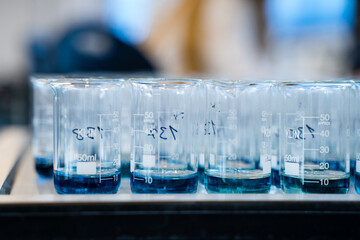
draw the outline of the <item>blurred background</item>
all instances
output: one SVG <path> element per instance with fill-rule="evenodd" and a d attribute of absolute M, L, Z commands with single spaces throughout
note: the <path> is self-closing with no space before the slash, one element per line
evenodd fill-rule
<path fill-rule="evenodd" d="M 280 79 L 329 78 L 355 75 L 360 73 L 360 7 L 356 0 L 176 0 L 76 0 L 0 0 L 0 127 L 9 124 L 28 124 L 30 103 L 28 77 L 34 73 L 108 72 L 118 72 L 133 76 L 137 74 L 146 75 L 181 77 L 197 77 L 243 79 Z"/>

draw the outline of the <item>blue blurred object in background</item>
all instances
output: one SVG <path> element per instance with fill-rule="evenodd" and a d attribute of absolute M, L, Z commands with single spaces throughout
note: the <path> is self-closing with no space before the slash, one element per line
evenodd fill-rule
<path fill-rule="evenodd" d="M 56 67 L 58 67 L 57 72 L 90 71 L 152 71 L 153 68 L 149 61 L 134 47 L 127 44 L 116 38 L 108 32 L 101 28 L 89 26 L 77 29 L 68 33 L 60 42 L 57 49 L 57 57 L 55 63 Z"/>
<path fill-rule="evenodd" d="M 85 25 L 70 30 L 56 43 L 53 46 L 44 42 L 34 42 L 32 45 L 32 52 L 34 72 L 39 73 L 51 73 L 88 72 L 110 71 L 127 72 L 152 72 L 154 69 L 151 63 L 145 57 L 142 53 L 133 46 L 127 44 L 115 37 L 109 32 L 102 27 L 95 25 Z"/>
<path fill-rule="evenodd" d="M 357 1 L 353 0 L 334 0 L 330 1 L 326 0 L 319 0 L 315 1 L 311 0 L 293 0 L 289 1 L 277 0 L 268 0 L 266 3 L 266 8 L 265 10 L 270 31 L 280 37 L 283 37 L 293 35 L 299 35 L 314 34 L 313 27 L 315 27 L 319 30 L 323 30 L 327 31 L 336 29 L 338 27 L 343 27 L 352 28 L 355 23 L 355 12 Z"/>
<path fill-rule="evenodd" d="M 153 0 L 106 0 L 104 6 L 104 23 L 114 35 L 126 43 L 131 45 L 135 44 L 136 45 L 144 42 L 150 31 L 152 20 L 152 10 Z"/>

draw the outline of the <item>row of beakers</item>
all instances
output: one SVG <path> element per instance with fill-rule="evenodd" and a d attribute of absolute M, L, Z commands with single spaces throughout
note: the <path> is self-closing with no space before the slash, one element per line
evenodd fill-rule
<path fill-rule="evenodd" d="M 207 191 L 213 193 L 268 193 L 272 186 L 281 187 L 285 193 L 345 193 L 349 191 L 350 181 L 350 163 L 360 162 L 360 124 L 359 111 L 355 108 L 360 101 L 360 84 L 354 81 L 290 82 L 266 81 L 257 82 L 178 79 L 124 79 L 112 77 L 33 76 L 32 81 L 33 93 L 33 150 L 39 175 L 53 176 L 57 193 L 117 193 L 124 169 L 130 170 L 130 185 L 133 193 L 196 193 L 199 181 L 203 182 Z M 360 185 L 359 178 L 355 177 L 356 186 Z M 360 164 L 357 169 L 354 165 L 360 176 Z"/>

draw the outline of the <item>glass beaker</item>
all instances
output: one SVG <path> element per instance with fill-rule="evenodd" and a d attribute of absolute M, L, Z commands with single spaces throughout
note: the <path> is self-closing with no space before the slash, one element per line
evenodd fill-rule
<path fill-rule="evenodd" d="M 207 110 L 205 106 L 206 106 L 207 98 L 206 90 L 207 84 L 204 83 L 209 80 L 203 80 L 201 88 L 198 93 L 199 97 L 199 103 L 201 107 L 198 109 L 200 114 L 200 120 L 198 128 L 199 128 L 197 137 L 198 142 L 196 145 L 198 152 L 197 157 L 198 155 L 198 172 L 199 182 L 204 185 L 204 181 L 205 175 L 204 176 L 205 165 L 205 160 L 207 145 L 209 144 L 208 139 L 209 141 L 209 124 L 210 124 L 207 118 Z"/>
<path fill-rule="evenodd" d="M 207 109 L 209 114 L 208 119 L 208 132 L 210 136 L 206 151 L 207 155 L 205 161 L 205 185 L 208 192 L 225 193 L 265 193 L 269 191 L 271 186 L 271 148 L 272 144 L 271 133 L 271 124 L 272 120 L 271 105 L 271 90 L 272 84 L 263 82 L 255 83 L 250 83 L 234 81 L 214 81 L 209 83 L 207 96 Z"/>
<path fill-rule="evenodd" d="M 121 136 L 121 94 L 123 81 L 119 79 L 102 79 L 70 78 L 67 79 L 52 81 L 50 85 L 55 93 L 54 108 L 54 180 L 56 191 L 62 194 L 93 193 L 116 193 L 120 185 L 121 169 L 121 146 L 120 142 Z"/>
<path fill-rule="evenodd" d="M 360 112 L 359 108 L 360 100 L 360 81 L 358 80 L 357 79 L 353 85 L 351 101 L 351 119 L 353 122 L 354 131 L 353 132 L 351 144 L 350 146 L 352 151 L 351 150 L 352 155 L 351 162 L 353 164 L 351 167 L 354 172 L 354 178 L 355 188 L 358 194 L 359 192 L 360 194 L 360 116 L 359 118 Z"/>
<path fill-rule="evenodd" d="M 131 144 L 131 114 L 132 100 L 131 96 L 132 92 L 131 89 L 131 85 L 128 80 L 125 80 L 123 85 L 122 83 L 122 95 L 121 100 L 122 98 L 121 104 L 122 102 L 121 123 L 121 160 L 122 158 L 121 167 L 121 171 L 122 177 L 130 178 L 130 166 Z"/>
<path fill-rule="evenodd" d="M 196 146 L 199 131 L 200 115 L 199 111 L 200 107 L 199 96 L 198 92 L 201 87 L 201 81 L 197 80 L 181 79 L 133 79 L 131 83 L 133 91 L 132 124 L 132 153 L 130 166 L 131 176 L 131 189 L 133 193 L 193 193 L 197 191 L 198 171 L 198 150 Z"/>
<path fill-rule="evenodd" d="M 277 82 L 273 81 L 274 86 L 273 84 L 271 92 L 272 100 L 272 125 L 271 129 L 272 139 L 272 147 L 271 156 L 272 160 L 271 181 L 272 185 L 276 187 L 276 188 L 280 188 L 280 164 L 281 152 L 280 154 L 281 148 L 280 134 L 281 124 L 281 100 L 282 102 L 281 93 L 279 89 Z"/>
<path fill-rule="evenodd" d="M 351 84 L 343 82 L 304 82 L 302 83 L 281 83 L 281 89 L 283 93 L 282 116 L 283 116 L 281 138 L 282 151 L 281 164 L 281 180 L 282 188 L 285 193 L 346 193 L 349 189 L 350 170 L 349 129 L 350 92 Z"/>
<path fill-rule="evenodd" d="M 50 81 L 48 76 L 35 75 L 30 77 L 30 81 L 32 88 L 32 135 L 32 147 L 33 155 L 35 159 L 35 168 L 38 174 L 43 177 L 53 177 L 53 93 L 49 85 L 49 81 Z"/>
<path fill-rule="evenodd" d="M 350 152 L 350 172 L 351 178 L 354 178 L 357 171 L 356 169 L 356 165 L 357 161 L 360 161 L 360 144 L 359 140 L 360 136 L 360 123 L 359 112 L 360 114 L 359 107 L 360 100 L 359 89 L 360 91 L 358 80 L 354 81 L 352 81 L 352 85 L 350 93 Z M 360 165 L 358 171 L 360 172 Z"/>

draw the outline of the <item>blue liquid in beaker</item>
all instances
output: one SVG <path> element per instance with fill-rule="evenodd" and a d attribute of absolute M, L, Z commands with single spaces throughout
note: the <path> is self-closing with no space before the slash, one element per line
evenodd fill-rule
<path fill-rule="evenodd" d="M 197 190 L 198 174 L 193 172 L 189 173 L 189 171 L 179 171 L 170 173 L 166 172 L 162 174 L 151 171 L 137 171 L 131 173 L 131 189 L 133 193 L 157 193 L 161 194 L 170 193 L 195 193 Z"/>
<path fill-rule="evenodd" d="M 60 194 L 112 194 L 117 193 L 120 186 L 121 178 L 121 172 L 114 170 L 102 170 L 101 178 L 99 174 L 93 175 L 80 175 L 76 174 L 76 171 L 68 173 L 66 173 L 63 171 L 54 171 L 54 182 L 56 191 Z"/>
<path fill-rule="evenodd" d="M 350 161 L 350 173 L 352 177 L 356 174 L 355 172 L 356 164 L 356 160 L 352 159 Z"/>
<path fill-rule="evenodd" d="M 204 184 L 205 175 L 204 172 L 204 167 L 200 167 L 199 165 L 198 169 L 199 181 L 201 184 Z"/>
<path fill-rule="evenodd" d="M 129 178 L 130 176 L 130 162 L 128 161 L 124 163 L 123 161 L 121 164 L 121 172 L 123 177 Z"/>
<path fill-rule="evenodd" d="M 205 185 L 208 192 L 213 193 L 266 193 L 270 191 L 271 181 L 270 174 L 264 176 L 261 171 L 253 171 L 245 170 L 233 171 L 235 170 L 229 171 L 221 172 L 217 170 L 210 170 L 205 173 Z"/>
<path fill-rule="evenodd" d="M 301 177 L 294 177 L 285 175 L 281 177 L 282 183 L 282 188 L 285 193 L 327 193 L 336 194 L 347 193 L 349 190 L 350 181 L 349 174 L 347 175 L 342 174 L 342 176 L 338 176 L 335 174 L 329 174 L 331 175 L 315 176 L 305 176 L 303 181 Z M 331 172 L 336 172 L 335 170 Z"/>
<path fill-rule="evenodd" d="M 44 158 L 37 157 L 36 159 L 35 157 L 35 168 L 38 174 L 42 177 L 48 178 L 53 177 L 53 161 L 52 159 Z"/>
<path fill-rule="evenodd" d="M 279 188 L 280 188 L 280 176 L 279 169 L 276 169 L 272 168 L 271 173 L 271 184 L 276 187 Z"/>
<path fill-rule="evenodd" d="M 355 173 L 355 188 L 358 194 L 359 193 L 360 195 L 360 173 L 356 172 Z"/>

